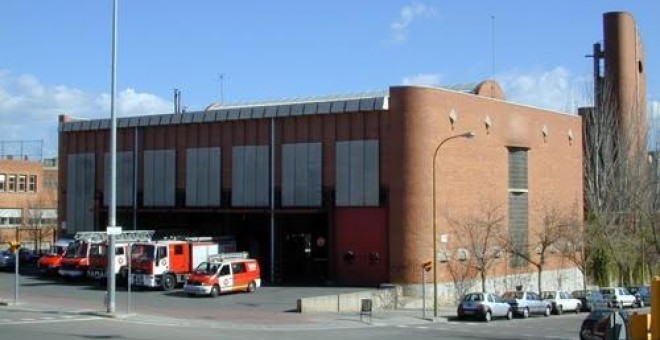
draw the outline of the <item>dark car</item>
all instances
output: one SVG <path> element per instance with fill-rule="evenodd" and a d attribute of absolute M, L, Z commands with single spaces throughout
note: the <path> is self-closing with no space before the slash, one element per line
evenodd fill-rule
<path fill-rule="evenodd" d="M 572 292 L 571 295 L 575 298 L 581 300 L 581 305 L 582 311 L 590 312 L 596 309 L 601 308 L 605 308 L 608 306 L 608 302 L 599 290 L 595 289 L 590 289 L 586 290 L 577 290 Z"/>
<path fill-rule="evenodd" d="M 630 286 L 626 288 L 631 294 L 635 296 L 635 306 L 641 308 L 650 304 L 650 286 Z"/>
<path fill-rule="evenodd" d="M 628 339 L 628 332 L 629 320 L 628 315 L 624 310 L 601 309 L 596 309 L 591 312 L 583 321 L 581 326 L 579 335 L 581 340 L 612 339 L 619 339 L 621 340 Z"/>
<path fill-rule="evenodd" d="M 4 251 L 0 252 L 0 269 L 5 270 L 14 270 L 15 264 L 15 254 L 7 251 Z"/>

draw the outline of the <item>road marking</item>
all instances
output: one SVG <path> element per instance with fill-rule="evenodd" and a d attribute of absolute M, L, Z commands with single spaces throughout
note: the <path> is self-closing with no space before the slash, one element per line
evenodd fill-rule
<path fill-rule="evenodd" d="M 5 325 L 16 325 L 27 324 L 50 323 L 72 322 L 79 321 L 86 321 L 104 319 L 99 317 L 81 317 L 83 318 L 71 319 L 73 318 L 55 319 L 32 319 L 10 320 L 0 322 L 0 326 Z"/>

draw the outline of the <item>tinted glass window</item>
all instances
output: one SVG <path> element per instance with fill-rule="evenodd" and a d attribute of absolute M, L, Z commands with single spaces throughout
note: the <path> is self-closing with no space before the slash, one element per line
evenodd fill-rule
<path fill-rule="evenodd" d="M 230 273 L 229 266 L 227 265 L 223 265 L 221 268 L 219 276 L 229 275 Z"/>

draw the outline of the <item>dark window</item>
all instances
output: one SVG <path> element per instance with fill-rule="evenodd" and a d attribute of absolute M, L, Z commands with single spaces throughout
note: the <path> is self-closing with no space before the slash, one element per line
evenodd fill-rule
<path fill-rule="evenodd" d="M 225 265 L 221 267 L 220 274 L 218 275 L 222 276 L 229 275 L 230 273 L 229 266 Z"/>
<path fill-rule="evenodd" d="M 5 190 L 6 174 L 0 174 L 0 192 L 4 192 Z"/>
<path fill-rule="evenodd" d="M 12 192 L 14 192 L 16 189 L 16 175 L 11 174 L 11 175 L 8 176 L 8 180 L 7 191 Z"/>
<path fill-rule="evenodd" d="M 36 192 L 37 190 L 37 176 L 35 175 L 30 175 L 28 181 L 28 191 L 31 192 Z"/>
<path fill-rule="evenodd" d="M 181 245 L 175 245 L 174 249 L 175 255 L 182 255 L 183 253 L 183 246 Z"/>
<path fill-rule="evenodd" d="M 232 263 L 232 268 L 233 274 L 237 274 L 245 272 L 245 264 L 243 263 L 234 263 L 233 265 Z"/>
<path fill-rule="evenodd" d="M 18 191 L 21 192 L 25 192 L 26 190 L 26 175 L 19 175 L 18 180 Z"/>

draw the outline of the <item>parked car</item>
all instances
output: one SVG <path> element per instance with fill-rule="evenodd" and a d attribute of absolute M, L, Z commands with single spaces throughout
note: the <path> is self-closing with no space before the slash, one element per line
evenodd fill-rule
<path fill-rule="evenodd" d="M 628 339 L 628 331 L 629 321 L 628 314 L 622 310 L 598 309 L 589 313 L 587 317 L 582 322 L 579 335 L 580 340 L 593 340 L 616 339 Z"/>
<path fill-rule="evenodd" d="M 550 302 L 542 300 L 540 295 L 534 292 L 522 291 L 511 291 L 503 294 L 502 298 L 508 302 L 513 310 L 514 314 L 527 318 L 532 314 L 541 314 L 547 316 L 551 314 L 552 307 Z"/>
<path fill-rule="evenodd" d="M 600 291 L 596 289 L 590 289 L 586 290 L 579 290 L 573 291 L 571 295 L 575 298 L 579 299 L 581 302 L 582 311 L 590 312 L 600 308 L 608 308 L 609 304 Z"/>
<path fill-rule="evenodd" d="M 20 248 L 19 251 L 19 260 L 21 264 L 35 264 L 41 256 L 34 250 L 25 248 Z"/>
<path fill-rule="evenodd" d="M 604 287 L 606 288 L 601 288 L 601 292 L 604 296 L 607 301 L 609 307 L 614 307 L 621 308 L 630 307 L 630 308 L 634 307 L 636 301 L 635 296 L 629 293 L 625 288 L 621 287 Z"/>
<path fill-rule="evenodd" d="M 511 306 L 503 299 L 495 294 L 484 292 L 473 292 L 465 295 L 458 306 L 457 313 L 459 319 L 470 317 L 476 317 L 488 322 L 495 317 L 504 317 L 508 320 L 513 319 L 513 312 Z"/>
<path fill-rule="evenodd" d="M 14 253 L 7 251 L 4 251 L 0 252 L 0 269 L 5 270 L 14 270 L 16 257 Z"/>
<path fill-rule="evenodd" d="M 643 308 L 646 305 L 650 305 L 650 286 L 630 286 L 626 288 L 629 293 L 635 296 L 635 307 Z M 646 300 L 644 299 L 646 296 Z"/>
<path fill-rule="evenodd" d="M 572 297 L 568 292 L 560 291 L 542 291 L 542 297 L 543 299 L 550 302 L 552 306 L 552 312 L 558 315 L 562 314 L 565 311 L 572 311 L 578 314 L 581 310 L 581 301 Z"/>

